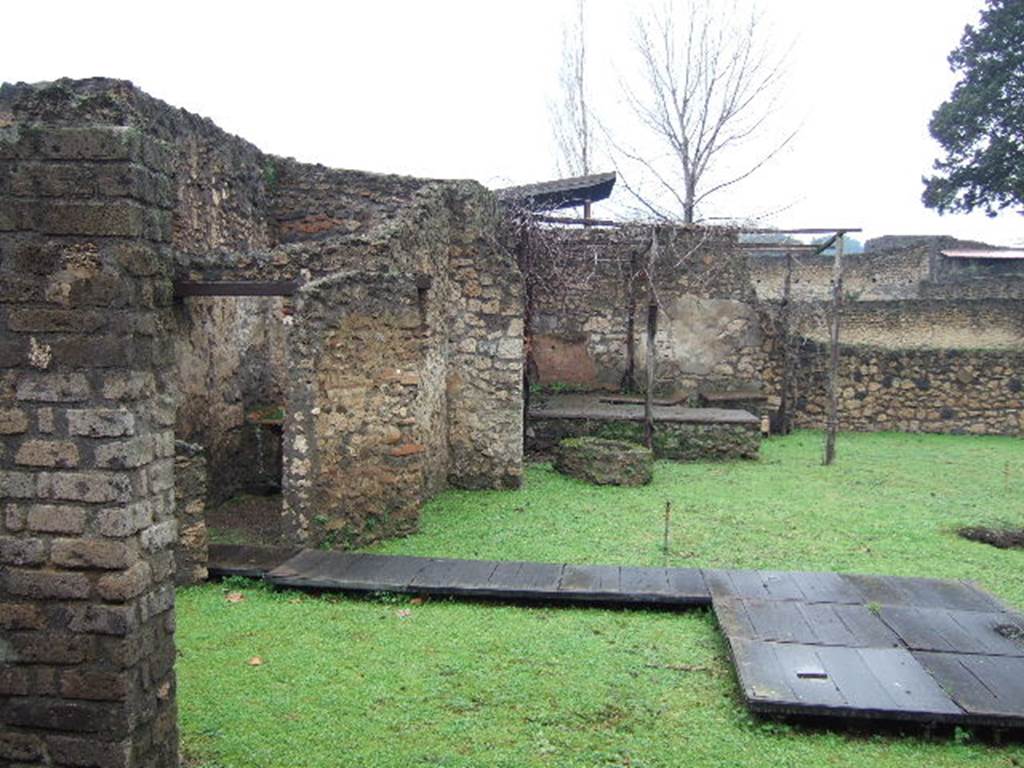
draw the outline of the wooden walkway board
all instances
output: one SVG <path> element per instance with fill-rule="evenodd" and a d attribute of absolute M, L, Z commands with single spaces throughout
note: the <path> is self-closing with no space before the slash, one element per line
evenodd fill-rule
<path fill-rule="evenodd" d="M 752 710 L 764 713 L 871 718 L 1024 727 L 1024 619 L 973 585 L 964 582 L 857 575 L 779 573 L 759 571 L 709 571 L 705 574 L 718 621 L 730 644 L 744 696 Z"/>
<path fill-rule="evenodd" d="M 743 570 L 707 570 L 430 558 L 303 550 L 265 575 L 272 584 L 288 587 L 371 592 L 401 592 L 494 599 L 555 601 L 592 605 L 682 606 L 712 604 L 732 651 L 742 691 L 749 707 L 759 713 L 1023 727 L 1024 723 L 1024 617 L 1009 611 L 988 594 L 966 582 L 856 575 Z"/>
<path fill-rule="evenodd" d="M 265 574 L 301 552 L 298 547 L 266 547 L 242 545 L 210 544 L 208 570 L 210 577 L 219 578 L 234 576 L 249 578 L 263 578 Z"/>
<path fill-rule="evenodd" d="M 266 579 L 277 586 L 351 591 L 400 592 L 499 599 L 545 600 L 592 604 L 641 604 L 655 606 L 710 605 L 710 596 L 700 570 L 554 564 L 545 563 L 427 558 L 306 550 L 267 573 Z"/>
<path fill-rule="evenodd" d="M 932 722 L 948 722 L 962 718 L 964 711 L 952 701 L 909 651 L 899 648 L 871 648 L 823 647 L 814 645 L 775 643 L 737 638 L 731 641 L 736 668 L 745 697 L 752 711 L 764 713 L 921 720 Z"/>
<path fill-rule="evenodd" d="M 969 716 L 968 721 L 1011 727 L 1019 727 L 1023 724 L 1021 706 L 1024 701 L 1024 658 L 946 653 L 914 652 L 914 657 L 922 666 Z"/>

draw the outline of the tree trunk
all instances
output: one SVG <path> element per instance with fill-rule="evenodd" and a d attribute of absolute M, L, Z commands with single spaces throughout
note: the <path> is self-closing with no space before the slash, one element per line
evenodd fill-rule
<path fill-rule="evenodd" d="M 783 367 L 780 389 L 780 405 L 778 415 L 778 427 L 780 434 L 785 435 L 791 433 L 792 425 L 793 391 L 795 362 L 795 352 L 791 338 L 791 289 L 793 265 L 793 257 L 791 253 L 786 254 L 786 269 L 780 313 L 780 337 L 782 341 Z"/>
<path fill-rule="evenodd" d="M 833 266 L 830 341 L 830 362 L 828 382 L 827 427 L 824 457 L 823 463 L 827 466 L 834 463 L 836 435 L 838 428 L 838 409 L 840 314 L 842 295 L 842 277 L 843 241 L 844 237 L 841 232 L 837 240 Z"/>

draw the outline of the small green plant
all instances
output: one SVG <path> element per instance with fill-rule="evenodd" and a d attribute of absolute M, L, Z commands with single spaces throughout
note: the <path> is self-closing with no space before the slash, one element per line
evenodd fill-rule
<path fill-rule="evenodd" d="M 956 726 L 954 731 L 953 738 L 954 743 L 961 745 L 965 745 L 973 741 L 973 734 L 971 730 L 960 726 Z"/>
<path fill-rule="evenodd" d="M 881 604 L 875 601 L 870 601 L 866 606 L 869 612 L 876 616 L 879 616 L 881 612 Z"/>
<path fill-rule="evenodd" d="M 273 160 L 268 159 L 264 164 L 262 170 L 264 180 L 268 188 L 272 190 L 276 187 L 278 180 L 278 171 L 276 165 Z"/>

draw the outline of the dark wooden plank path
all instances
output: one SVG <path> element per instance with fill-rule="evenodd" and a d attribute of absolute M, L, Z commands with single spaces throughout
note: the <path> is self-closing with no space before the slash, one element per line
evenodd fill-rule
<path fill-rule="evenodd" d="M 305 550 L 267 573 L 266 579 L 277 586 L 309 589 L 408 593 L 493 599 L 550 601 L 589 604 L 668 606 L 710 605 L 711 598 L 699 569 L 647 568 L 389 556 L 355 553 Z"/>
<path fill-rule="evenodd" d="M 968 582 L 866 575 L 783 573 L 763 571 L 705 571 L 718 621 L 730 644 L 743 696 L 750 710 L 765 714 L 874 719 L 1024 728 L 1024 618 Z"/>
<path fill-rule="evenodd" d="M 803 715 L 1024 728 L 1024 618 L 969 582 L 865 575 L 741 570 L 710 570 L 406 557 L 311 550 L 259 552 L 222 548 L 211 555 L 211 572 L 260 574 L 280 587 L 365 592 L 395 592 L 519 601 L 552 601 L 572 604 L 675 607 L 713 605 L 720 626 L 729 641 L 743 697 L 751 710 L 766 715 Z"/>

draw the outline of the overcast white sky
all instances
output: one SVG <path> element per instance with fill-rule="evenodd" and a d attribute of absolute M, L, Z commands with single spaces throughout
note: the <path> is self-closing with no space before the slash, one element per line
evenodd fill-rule
<path fill-rule="evenodd" d="M 466 0 L 256 3 L 252 2 L 36 2 L 5 4 L 0 80 L 33 81 L 101 75 L 129 79 L 154 96 L 203 115 L 270 152 L 333 166 L 434 177 L 475 178 L 491 187 L 535 181 L 557 176 L 547 105 L 556 95 L 563 20 L 574 13 L 575 0 Z M 746 216 L 785 209 L 763 220 L 770 226 L 862 226 L 866 235 L 947 233 L 1004 244 L 1024 242 L 1024 220 L 1019 214 L 939 216 L 920 205 L 921 181 L 939 150 L 926 131 L 930 112 L 948 95 L 954 81 L 945 60 L 967 24 L 976 22 L 983 0 L 773 0 L 761 4 L 781 40 L 795 40 L 782 117 L 801 127 L 793 147 L 750 180 L 717 198 L 703 215 Z M 640 4 L 589 0 L 587 15 L 595 100 L 621 118 L 617 80 L 630 74 L 631 15 Z"/>

